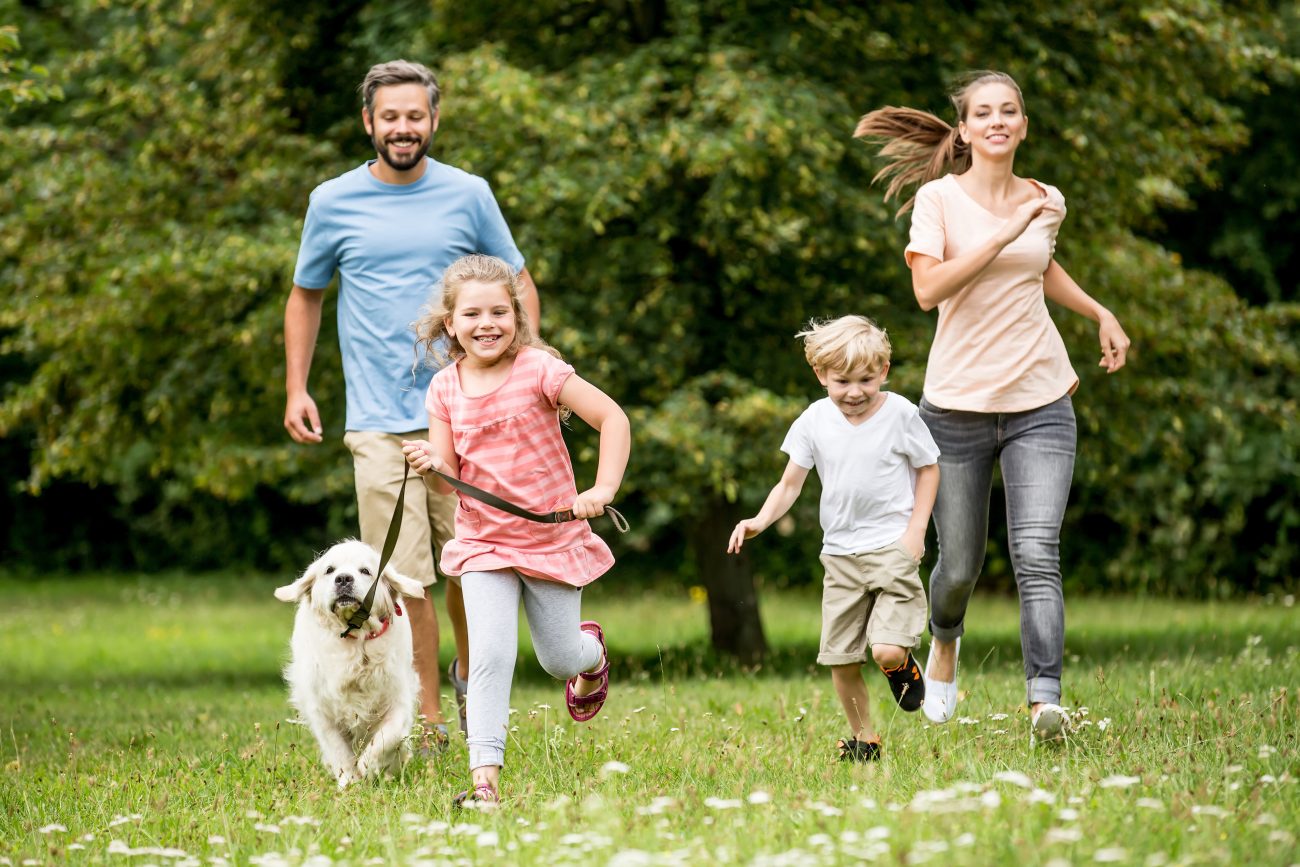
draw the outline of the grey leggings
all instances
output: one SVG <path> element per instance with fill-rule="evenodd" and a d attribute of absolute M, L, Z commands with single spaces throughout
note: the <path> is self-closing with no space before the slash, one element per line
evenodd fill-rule
<path fill-rule="evenodd" d="M 1043 407 L 1019 413 L 981 413 L 939 409 L 922 398 L 919 411 L 940 450 L 940 486 L 933 514 L 938 536 L 939 557 L 930 578 L 931 614 L 930 632 L 937 639 L 950 642 L 963 634 L 967 605 L 981 569 L 988 541 L 988 513 L 994 462 L 1000 462 L 1006 503 L 1009 548 L 1020 601 L 1022 647 L 1028 702 L 1060 702 L 1064 628 L 1064 606 L 1059 558 L 1060 532 L 1071 485 L 1076 445 L 1076 423 L 1071 398 L 1067 395 Z"/>
<path fill-rule="evenodd" d="M 556 678 L 566 681 L 581 672 L 595 668 L 601 657 L 601 645 L 592 634 L 580 630 L 581 589 L 560 583 L 523 576 L 511 569 L 464 573 L 461 577 L 470 646 L 470 662 L 467 715 L 470 768 L 503 765 L 508 723 L 509 701 L 517 654 L 519 601 L 522 596 L 536 655 L 543 669 Z"/>

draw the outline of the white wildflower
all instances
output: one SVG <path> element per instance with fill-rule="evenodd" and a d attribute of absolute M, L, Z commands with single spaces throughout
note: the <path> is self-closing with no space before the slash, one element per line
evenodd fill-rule
<path fill-rule="evenodd" d="M 745 800 L 752 805 L 761 805 L 771 803 L 771 795 L 764 791 L 758 790 L 750 793 Z"/>
<path fill-rule="evenodd" d="M 1077 821 L 1079 817 L 1079 812 L 1072 808 L 1063 808 L 1058 813 L 1058 818 L 1064 822 L 1068 822 Z"/>
<path fill-rule="evenodd" d="M 1008 718 L 1008 714 L 1004 713 L 997 713 L 989 715 L 988 719 L 991 721 L 1000 721 L 1004 720 Z"/>
<path fill-rule="evenodd" d="M 1011 770 L 999 772 L 994 775 L 994 780 L 1007 783 L 1024 788 L 1029 789 L 1033 788 L 1033 784 L 1031 780 L 1027 775 L 1019 771 Z"/>
<path fill-rule="evenodd" d="M 658 815 L 663 813 L 676 805 L 676 801 L 672 797 L 661 796 L 653 799 L 649 805 L 636 808 L 637 815 Z"/>
<path fill-rule="evenodd" d="M 623 762 L 611 760 L 602 765 L 601 772 L 602 777 L 607 777 L 613 774 L 626 774 L 630 771 L 630 767 Z"/>
<path fill-rule="evenodd" d="M 1034 803 L 1050 804 L 1055 802 L 1056 795 L 1040 788 L 1034 788 L 1025 798 L 1026 802 L 1033 804 Z"/>
<path fill-rule="evenodd" d="M 1101 780 L 1098 785 L 1102 788 L 1126 788 L 1141 783 L 1141 778 L 1136 776 L 1116 775 L 1112 775 Z"/>
<path fill-rule="evenodd" d="M 1094 860 L 1103 863 L 1111 863 L 1124 861 L 1128 859 L 1128 854 L 1125 849 L 1118 847 L 1113 847 L 1097 850 L 1094 854 Z"/>
<path fill-rule="evenodd" d="M 1193 805 L 1190 812 L 1194 815 L 1201 815 L 1219 818 L 1230 816 L 1231 812 L 1218 805 Z"/>
<path fill-rule="evenodd" d="M 958 723 L 962 725 L 977 725 L 981 722 L 980 718 L 964 717 L 958 717 Z"/>
<path fill-rule="evenodd" d="M 989 790 L 981 795 L 979 800 L 986 809 L 995 809 L 1001 805 L 1002 801 L 1001 795 L 995 790 Z"/>
<path fill-rule="evenodd" d="M 1144 797 L 1136 800 L 1135 805 L 1140 808 L 1162 811 L 1165 807 L 1164 803 L 1156 799 Z"/>
<path fill-rule="evenodd" d="M 954 845 L 960 847 L 966 847 L 974 845 L 976 838 L 974 834 L 969 832 L 967 832 L 958 836 L 953 842 Z"/>
<path fill-rule="evenodd" d="M 476 838 L 476 845 L 481 848 L 486 847 L 490 847 L 495 848 L 499 846 L 499 834 L 495 831 L 489 831 L 478 834 Z"/>
<path fill-rule="evenodd" d="M 48 834 L 56 832 L 62 833 L 66 833 L 68 829 L 64 825 L 57 823 L 51 823 L 38 829 L 38 832 L 42 834 Z"/>
<path fill-rule="evenodd" d="M 714 810 L 736 809 L 742 807 L 742 801 L 738 799 L 722 799 L 711 796 L 705 799 L 704 806 Z"/>
<path fill-rule="evenodd" d="M 1047 844 L 1064 843 L 1072 843 L 1077 842 L 1083 838 L 1083 831 L 1078 828 L 1051 828 L 1046 833 L 1044 839 Z"/>

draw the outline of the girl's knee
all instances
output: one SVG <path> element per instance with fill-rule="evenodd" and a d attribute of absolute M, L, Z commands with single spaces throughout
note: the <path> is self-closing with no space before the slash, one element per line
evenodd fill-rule
<path fill-rule="evenodd" d="M 872 646 L 872 656 L 879 667 L 886 669 L 893 669 L 903 664 L 907 657 L 907 649 L 896 645 L 878 644 Z"/>

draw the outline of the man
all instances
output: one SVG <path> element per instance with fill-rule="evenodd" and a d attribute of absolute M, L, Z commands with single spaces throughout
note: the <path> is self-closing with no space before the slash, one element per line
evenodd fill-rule
<path fill-rule="evenodd" d="M 539 321 L 538 293 L 486 181 L 426 157 L 439 120 L 439 89 L 434 75 L 420 64 L 399 60 L 372 66 L 361 86 L 363 124 L 378 157 L 316 188 L 311 195 L 284 324 L 287 399 L 284 425 L 295 442 L 320 443 L 323 435 L 319 413 L 306 387 L 320 322 L 323 291 L 339 271 L 338 327 L 346 387 L 346 442 L 353 454 L 362 540 L 381 549 L 406 467 L 399 442 L 427 437 L 426 389 L 435 370 L 415 358 L 412 324 L 448 264 L 463 255 L 478 252 L 498 256 L 521 270 L 524 307 L 535 324 Z M 436 580 L 433 551 L 454 535 L 455 496 L 431 494 L 420 483 L 407 490 L 401 531 L 392 562 L 398 570 L 429 585 Z M 438 623 L 430 597 L 407 605 L 415 638 L 415 666 L 421 682 L 421 710 L 427 734 L 444 743 L 446 731 L 439 702 Z M 464 730 L 464 678 L 468 671 L 468 644 L 461 591 L 454 578 L 447 589 L 447 605 L 458 653 L 449 668 Z"/>

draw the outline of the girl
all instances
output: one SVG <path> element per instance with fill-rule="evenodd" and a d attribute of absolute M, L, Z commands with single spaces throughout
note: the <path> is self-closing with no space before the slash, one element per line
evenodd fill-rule
<path fill-rule="evenodd" d="M 877 176 L 890 178 L 886 199 L 913 183 L 923 184 L 898 214 L 915 206 L 906 258 L 921 309 L 940 308 L 919 410 L 940 449 L 941 482 L 934 512 L 940 554 L 930 579 L 932 651 L 927 662 L 924 712 L 935 723 L 950 720 L 957 704 L 957 661 L 966 608 L 986 552 L 989 497 L 994 460 L 1000 463 L 1006 495 L 1009 546 L 1020 598 L 1022 643 L 1033 734 L 1048 741 L 1062 738 L 1068 719 L 1059 702 L 1065 625 L 1058 538 L 1070 487 L 1076 444 L 1076 425 L 1071 396 L 1079 382 L 1044 301 L 1044 296 L 1098 323 L 1102 366 L 1109 374 L 1123 368 L 1130 342 L 1113 314 L 1083 291 L 1053 258 L 1057 231 L 1065 215 L 1064 198 L 1055 187 L 1013 174 L 1014 156 L 1029 127 L 1021 91 L 1012 77 L 998 71 L 970 74 L 951 95 L 959 124 L 954 128 L 932 114 L 906 108 L 883 108 L 863 116 L 854 134 L 884 143 L 880 153 L 892 160 Z"/>
<path fill-rule="evenodd" d="M 431 472 L 436 470 L 496 494 L 532 512 L 547 512 L 568 508 L 580 519 L 600 516 L 618 491 L 630 452 L 630 427 L 626 415 L 611 398 L 583 379 L 546 344 L 534 337 L 520 300 L 519 274 L 502 259 L 472 254 L 453 262 L 444 273 L 440 298 L 416 324 L 418 343 L 431 352 L 443 348 L 454 362 L 435 374 L 427 393 L 431 441 L 406 441 L 402 447 L 409 465 L 434 489 L 446 494 L 453 489 Z M 539 662 L 548 673 L 566 681 L 566 703 L 575 721 L 588 721 L 600 710 L 608 691 L 608 661 L 600 625 L 580 619 L 580 590 L 613 566 L 611 551 L 584 519 L 562 524 L 532 523 L 461 494 L 455 522 L 455 538 L 444 546 L 440 564 L 444 573 L 461 576 L 470 642 L 468 740 L 473 789 L 457 798 L 493 803 L 499 800 L 499 778 L 504 756 L 511 682 L 516 659 L 518 606 L 522 597 Z M 572 465 L 561 434 L 560 417 L 567 407 L 601 432 L 596 485 L 577 494 Z"/>

